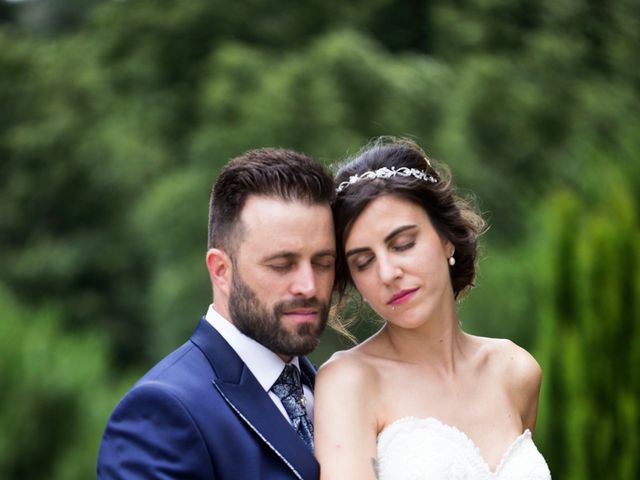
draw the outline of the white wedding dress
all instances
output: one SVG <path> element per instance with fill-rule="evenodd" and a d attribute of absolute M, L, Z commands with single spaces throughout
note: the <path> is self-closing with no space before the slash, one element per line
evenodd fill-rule
<path fill-rule="evenodd" d="M 445 424 L 434 418 L 404 417 L 388 425 L 378 434 L 376 468 L 378 480 L 460 480 L 464 479 L 485 480 L 551 480 L 551 474 L 543 457 L 537 449 L 528 430 L 518 436 L 504 454 L 496 470 L 492 472 L 489 466 L 481 455 L 480 450 L 466 434 L 454 427 Z"/>

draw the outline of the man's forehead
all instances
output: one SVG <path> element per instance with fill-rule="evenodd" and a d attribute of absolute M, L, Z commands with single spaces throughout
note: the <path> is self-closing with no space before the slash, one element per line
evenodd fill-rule
<path fill-rule="evenodd" d="M 248 230 L 253 230 L 276 223 L 281 224 L 281 228 L 290 227 L 295 227 L 297 223 L 304 222 L 304 220 L 312 220 L 316 217 L 321 216 L 332 215 L 329 203 L 309 203 L 297 200 L 288 200 L 275 197 L 259 196 L 249 196 L 240 215 L 240 220 Z M 318 218 L 319 223 L 322 219 Z"/>
<path fill-rule="evenodd" d="M 330 208 L 329 202 L 316 203 L 307 201 L 300 199 L 288 199 L 273 195 L 251 194 L 246 199 L 241 214 L 253 211 L 257 209 L 264 210 L 294 209 L 305 208 L 310 209 L 316 207 L 325 207 Z"/>
<path fill-rule="evenodd" d="M 241 245 L 260 250 L 261 255 L 274 255 L 278 253 L 293 255 L 315 255 L 316 251 L 335 250 L 332 215 L 329 205 L 319 204 L 307 204 L 302 202 L 290 201 L 268 197 L 251 197 L 248 201 L 241 215 L 241 227 L 243 234 Z"/>

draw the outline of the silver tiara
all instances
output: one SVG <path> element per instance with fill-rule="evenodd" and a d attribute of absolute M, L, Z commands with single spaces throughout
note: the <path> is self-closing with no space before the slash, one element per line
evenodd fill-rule
<path fill-rule="evenodd" d="M 354 184 L 364 179 L 390 178 L 398 175 L 405 177 L 413 176 L 417 179 L 432 183 L 437 183 L 437 179 L 423 170 L 419 170 L 414 168 L 402 167 L 396 169 L 395 167 L 387 168 L 388 167 L 383 167 L 376 170 L 364 172 L 365 173 L 350 176 L 348 180 L 340 183 L 336 189 L 336 192 L 340 192 L 350 185 Z"/>

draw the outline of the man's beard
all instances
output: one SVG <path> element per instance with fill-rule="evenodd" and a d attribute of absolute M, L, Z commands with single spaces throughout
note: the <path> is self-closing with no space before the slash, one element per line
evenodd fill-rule
<path fill-rule="evenodd" d="M 236 269 L 232 279 L 232 286 L 229 298 L 229 312 L 234 325 L 244 334 L 253 339 L 275 353 L 288 356 L 305 355 L 313 351 L 319 342 L 319 338 L 327 323 L 328 311 L 328 305 L 320 301 L 317 297 L 296 299 L 276 303 L 271 312 L 267 309 L 254 292 L 240 277 Z M 294 326 L 295 330 L 291 333 L 282 325 L 281 320 L 284 312 L 298 308 L 314 308 L 318 310 L 319 323 L 302 323 Z"/>

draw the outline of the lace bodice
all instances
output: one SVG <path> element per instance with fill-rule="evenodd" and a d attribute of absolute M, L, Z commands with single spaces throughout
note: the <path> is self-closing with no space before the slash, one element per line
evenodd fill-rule
<path fill-rule="evenodd" d="M 550 480 L 551 476 L 546 462 L 537 449 L 528 430 L 517 437 L 504 454 L 494 473 L 481 455 L 480 450 L 466 434 L 454 427 L 445 424 L 434 418 L 403 417 L 389 425 L 378 435 L 376 468 L 378 480 L 461 480 L 465 479 L 484 480 Z"/>

